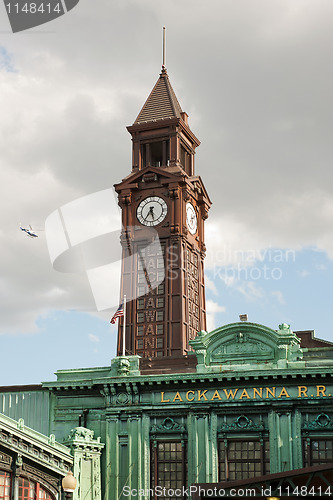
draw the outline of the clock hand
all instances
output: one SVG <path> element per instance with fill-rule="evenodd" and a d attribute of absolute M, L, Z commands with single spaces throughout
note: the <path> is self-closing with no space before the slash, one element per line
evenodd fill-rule
<path fill-rule="evenodd" d="M 151 215 L 154 221 L 154 209 L 151 205 L 151 207 L 149 207 L 149 210 L 145 218 L 143 219 L 146 220 L 147 220 L 150 215 Z"/>

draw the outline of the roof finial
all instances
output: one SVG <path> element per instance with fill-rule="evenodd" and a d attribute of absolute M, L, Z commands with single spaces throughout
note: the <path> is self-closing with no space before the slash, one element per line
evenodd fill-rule
<path fill-rule="evenodd" d="M 162 53 L 163 51 L 162 64 L 162 71 L 165 71 L 166 69 L 166 65 L 165 67 L 166 61 L 166 28 L 167 27 L 163 26 L 163 42 L 162 46 L 163 48 Z"/>

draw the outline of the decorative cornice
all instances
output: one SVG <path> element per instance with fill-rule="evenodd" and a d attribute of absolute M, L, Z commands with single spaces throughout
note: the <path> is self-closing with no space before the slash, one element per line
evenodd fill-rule
<path fill-rule="evenodd" d="M 80 380 L 74 378 L 76 370 L 72 370 L 72 372 L 67 380 L 62 377 L 61 380 L 53 382 L 45 382 L 44 386 L 54 391 L 87 390 L 91 390 L 94 386 L 97 390 L 102 388 L 107 383 L 116 386 L 123 387 L 124 382 L 140 386 L 153 385 L 160 386 L 161 383 L 165 385 L 170 383 L 174 384 L 178 382 L 192 384 L 213 379 L 217 382 L 225 382 L 260 381 L 272 377 L 276 380 L 290 380 L 298 377 L 304 380 L 308 378 L 312 380 L 317 376 L 322 378 L 326 376 L 331 379 L 332 375 L 332 371 L 331 367 L 314 367 L 279 369 L 268 367 L 266 370 L 258 369 L 250 372 L 240 370 L 231 372 L 229 368 L 223 371 L 213 373 L 175 373 L 171 374 L 131 375 L 125 377 L 121 376 L 110 377 L 110 374 L 100 377 L 84 379 L 80 372 Z M 110 372 L 110 367 L 98 369 L 97 370 Z"/>
<path fill-rule="evenodd" d="M 69 446 L 72 451 L 77 449 L 83 452 L 95 452 L 99 453 L 104 446 L 101 442 L 101 438 L 94 439 L 94 431 L 91 430 L 84 427 L 76 427 L 70 431 L 70 433 L 65 443 Z"/>
<path fill-rule="evenodd" d="M 22 470 L 20 475 L 26 475 L 29 479 L 32 478 L 39 482 L 46 484 L 49 486 L 53 486 L 55 492 L 59 491 L 58 490 L 59 481 L 58 477 L 52 476 L 28 464 L 23 463 L 22 466 Z"/>
<path fill-rule="evenodd" d="M 10 468 L 12 463 L 13 459 L 11 456 L 6 454 L 7 453 L 1 452 L 0 453 L 0 461 L 1 467 L 5 466 L 6 468 Z"/>
<path fill-rule="evenodd" d="M 70 451 L 66 446 L 56 442 L 53 435 L 47 437 L 25 426 L 22 418 L 18 422 L 4 415 L 0 415 L 0 443 L 9 450 L 18 454 L 22 459 L 23 464 L 25 457 L 47 468 L 63 475 L 71 468 L 73 461 Z"/>

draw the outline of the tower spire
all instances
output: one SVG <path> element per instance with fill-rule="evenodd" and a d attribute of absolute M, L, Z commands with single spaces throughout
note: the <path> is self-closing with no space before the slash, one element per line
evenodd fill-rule
<path fill-rule="evenodd" d="M 162 50 L 162 70 L 165 70 L 166 68 L 166 28 L 167 27 L 163 26 L 163 33 Z"/>

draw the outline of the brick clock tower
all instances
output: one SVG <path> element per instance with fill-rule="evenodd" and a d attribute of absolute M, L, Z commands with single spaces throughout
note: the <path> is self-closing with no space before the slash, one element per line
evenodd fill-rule
<path fill-rule="evenodd" d="M 166 70 L 164 65 L 158 80 L 135 121 L 128 129 L 133 139 L 132 172 L 115 187 L 122 212 L 122 263 L 121 294 L 130 297 L 126 309 L 126 328 L 125 343 L 126 355 L 137 354 L 144 358 L 175 357 L 186 355 L 189 348 L 188 342 L 196 336 L 197 332 L 206 328 L 206 316 L 204 274 L 205 245 L 204 240 L 204 225 L 211 203 L 201 178 L 195 175 L 194 165 L 195 149 L 200 143 L 188 125 L 188 115 L 183 112 L 171 85 Z M 118 332 L 118 355 L 122 354 L 122 317 Z"/>

